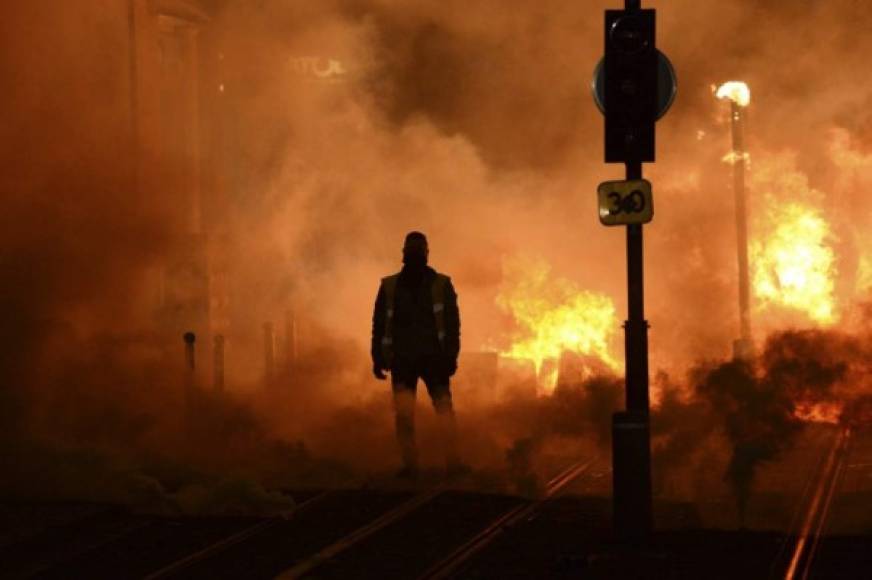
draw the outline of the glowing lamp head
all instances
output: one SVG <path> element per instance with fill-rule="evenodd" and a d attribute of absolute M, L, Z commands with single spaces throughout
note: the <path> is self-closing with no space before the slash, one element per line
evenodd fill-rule
<path fill-rule="evenodd" d="M 732 101 L 741 107 L 746 107 L 750 104 L 751 96 L 750 89 L 747 84 L 741 81 L 730 81 L 721 85 L 716 92 L 717 99 L 727 99 Z"/>

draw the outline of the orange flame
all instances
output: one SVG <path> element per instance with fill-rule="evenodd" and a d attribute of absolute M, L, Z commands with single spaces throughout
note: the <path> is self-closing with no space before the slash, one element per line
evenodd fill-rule
<path fill-rule="evenodd" d="M 772 211 L 770 217 L 773 229 L 766 237 L 754 241 L 751 246 L 751 253 L 754 266 L 753 283 L 755 295 L 762 306 L 777 305 L 804 312 L 812 320 L 826 325 L 837 321 L 834 293 L 835 289 L 835 255 L 830 243 L 832 236 L 829 224 L 817 209 L 798 203 L 790 203 Z"/>
<path fill-rule="evenodd" d="M 794 411 L 794 416 L 798 419 L 805 422 L 839 424 L 844 406 L 840 403 L 831 402 L 829 403 L 801 403 L 797 405 Z"/>
<path fill-rule="evenodd" d="M 751 177 L 751 193 L 754 205 L 760 209 L 754 212 L 753 236 L 749 246 L 752 269 L 752 289 L 759 310 L 768 310 L 776 314 L 799 313 L 810 321 L 825 325 L 837 322 L 840 314 L 836 298 L 836 253 L 834 247 L 836 237 L 823 210 L 827 198 L 823 193 L 811 187 L 807 176 L 797 168 L 796 154 L 783 152 L 758 156 Z"/>
<path fill-rule="evenodd" d="M 552 277 L 549 265 L 543 261 L 527 258 L 517 258 L 504 262 L 504 281 L 496 300 L 498 306 L 513 317 L 518 329 L 510 346 L 499 354 L 508 358 L 529 360 L 534 364 L 539 381 L 540 392 L 550 393 L 556 385 L 560 357 L 565 351 L 595 357 L 616 371 L 619 365 L 610 352 L 610 342 L 617 328 L 616 310 L 612 300 L 607 296 L 579 289 L 572 281 Z"/>

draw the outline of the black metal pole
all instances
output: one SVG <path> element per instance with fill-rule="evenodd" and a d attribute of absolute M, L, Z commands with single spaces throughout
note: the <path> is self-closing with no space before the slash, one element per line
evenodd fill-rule
<path fill-rule="evenodd" d="M 648 343 L 647 338 L 648 326 L 644 312 L 644 277 L 643 226 L 639 224 L 627 225 L 627 255 L 628 319 L 625 323 L 625 335 L 626 409 L 631 412 L 649 413 L 649 405 Z M 626 180 L 642 180 L 642 163 L 638 161 L 626 162 Z M 625 11 L 641 10 L 641 0 L 625 0 Z"/>
<path fill-rule="evenodd" d="M 627 274 L 628 296 L 628 319 L 625 324 L 625 335 L 626 407 L 627 411 L 649 413 L 648 379 L 647 333 L 648 325 L 644 313 L 644 295 L 643 226 L 639 224 L 627 225 Z M 626 180 L 642 180 L 642 162 L 626 162 Z M 641 10 L 641 0 L 625 0 L 625 11 Z"/>
<path fill-rule="evenodd" d="M 183 339 L 185 347 L 185 373 L 184 396 L 184 425 L 186 430 L 192 429 L 192 424 L 194 409 L 194 401 L 196 385 L 195 380 L 196 380 L 195 373 L 196 368 L 195 359 L 195 348 L 196 336 L 194 332 L 189 331 L 183 335 Z"/>
<path fill-rule="evenodd" d="M 649 413 L 649 401 L 648 342 L 647 338 L 648 326 L 644 312 L 644 279 L 643 228 L 641 224 L 627 225 L 627 276 L 629 317 L 625 324 L 626 383 L 626 408 L 630 411 Z M 637 180 L 642 178 L 642 163 L 627 163 L 626 180 Z"/>
<path fill-rule="evenodd" d="M 625 323 L 625 379 L 626 411 L 617 413 L 613 417 L 613 513 L 616 535 L 625 542 L 638 545 L 645 543 L 653 527 L 651 481 L 649 412 L 648 323 L 645 319 L 644 310 L 643 225 L 639 224 L 627 225 L 627 259 L 628 319 Z M 627 163 L 626 176 L 628 180 L 642 179 L 642 163 Z"/>

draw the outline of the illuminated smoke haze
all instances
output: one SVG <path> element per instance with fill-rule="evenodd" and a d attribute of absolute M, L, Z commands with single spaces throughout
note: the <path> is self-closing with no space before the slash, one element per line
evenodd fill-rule
<path fill-rule="evenodd" d="M 0 97 L 5 121 L 0 128 L 0 214 L 2 430 L 4 442 L 25 465 L 31 440 L 104 452 L 135 473 L 154 456 L 242 477 L 300 477 L 298 465 L 336 477 L 391 467 L 394 452 L 386 387 L 368 377 L 369 319 L 379 277 L 397 271 L 403 234 L 414 228 L 429 234 L 432 265 L 452 276 L 461 298 L 464 350 L 505 349 L 517 327 L 497 304 L 506 259 L 532 254 L 582 290 L 612 298 L 619 318 L 626 312 L 624 234 L 598 225 L 595 204 L 596 184 L 620 177 L 622 169 L 602 164 L 602 121 L 588 94 L 589 77 L 602 51 L 602 10 L 614 5 L 551 0 L 505 7 L 500 2 L 279 1 L 207 3 L 209 53 L 200 56 L 221 84 L 202 85 L 206 112 L 224 115 L 202 168 L 202 229 L 216 240 L 228 274 L 228 396 L 209 405 L 202 439 L 189 456 L 175 452 L 180 420 L 181 339 L 154 335 L 154 302 L 163 267 L 189 243 L 190 215 L 184 197 L 161 181 L 190 160 L 136 146 L 135 133 L 156 121 L 132 115 L 126 10 L 95 1 L 56 2 L 4 5 L 0 73 L 12 81 Z M 872 285 L 872 259 L 867 254 L 872 204 L 862 192 L 872 173 L 872 84 L 857 81 L 872 40 L 855 32 L 872 23 L 860 3 L 848 0 L 802 3 L 734 1 L 715 5 L 682 0 L 649 3 L 660 10 L 659 43 L 679 71 L 680 98 L 658 127 L 658 163 L 645 170 L 655 189 L 655 220 L 646 230 L 646 293 L 653 374 L 664 369 L 677 390 L 697 405 L 694 382 L 683 379 L 699 360 L 727 359 L 738 328 L 734 231 L 729 166 L 721 161 L 730 148 L 726 105 L 713 97 L 711 86 L 738 77 L 752 85 L 754 99 L 748 111 L 749 187 L 752 240 L 765 240 L 773 225 L 764 218 L 789 198 L 809 204 L 829 224 L 834 276 L 833 307 L 843 325 L 861 324 L 857 308 Z M 497 405 L 498 395 L 460 386 L 456 396 L 470 459 L 475 465 L 498 470 L 511 447 L 551 416 L 526 395 Z M 281 329 L 286 311 L 298 313 L 299 368 L 276 379 L 287 393 L 279 404 L 261 394 L 263 322 Z M 786 328 L 815 328 L 821 323 L 796 308 L 756 308 L 754 325 L 757 341 Z M 343 73 L 333 82 L 314 78 L 306 57 L 340 62 Z M 239 452 L 222 461 L 207 449 L 216 430 Z M 422 440 L 432 431 L 428 411 L 420 409 Z M 651 379 L 657 395 L 670 402 L 664 381 Z M 247 465 L 234 461 L 252 449 L 263 451 Z M 608 405 L 596 403 L 600 425 L 608 423 Z M 296 466 L 276 468 L 276 456 L 295 458 Z M 524 393 L 523 378 L 506 381 Z M 619 337 L 611 355 L 622 361 Z M 207 363 L 198 378 L 208 385 Z"/>

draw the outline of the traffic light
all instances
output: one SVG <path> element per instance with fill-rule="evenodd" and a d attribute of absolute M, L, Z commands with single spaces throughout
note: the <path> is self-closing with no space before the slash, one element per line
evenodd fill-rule
<path fill-rule="evenodd" d="M 655 10 L 651 9 L 637 10 L 607 10 L 605 18 L 605 139 L 606 163 L 651 162 L 655 161 L 655 126 L 658 104 L 658 53 L 656 48 L 655 19 Z"/>

